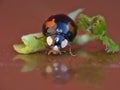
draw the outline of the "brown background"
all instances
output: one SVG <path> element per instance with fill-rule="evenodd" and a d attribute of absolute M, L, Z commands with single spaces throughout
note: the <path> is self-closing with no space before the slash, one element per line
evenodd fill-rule
<path fill-rule="evenodd" d="M 120 45 L 120 9 L 120 1 L 118 0 L 0 0 L 0 42 L 1 40 L 0 47 L 0 90 L 74 90 L 120 90 L 120 68 L 119 66 L 120 62 L 120 58 L 118 57 L 114 65 L 113 62 L 112 62 L 110 67 L 106 68 L 99 69 L 94 71 L 95 70 L 91 69 L 87 76 L 83 78 L 85 78 L 89 77 L 89 73 L 92 72 L 96 72 L 99 70 L 102 74 L 102 81 L 103 82 L 98 85 L 96 85 L 97 79 L 95 83 L 91 82 L 93 81 L 88 80 L 88 84 L 82 83 L 77 81 L 73 76 L 67 83 L 63 84 L 56 84 L 53 79 L 45 78 L 41 73 L 42 69 L 35 70 L 28 72 L 24 73 L 20 71 L 22 67 L 23 67 L 25 63 L 21 61 L 21 58 L 19 61 L 13 62 L 13 57 L 18 54 L 13 50 L 12 45 L 15 43 L 21 43 L 20 38 L 24 34 L 40 32 L 42 24 L 47 17 L 53 14 L 61 13 L 65 13 L 66 14 L 70 12 L 79 8 L 85 8 L 84 13 L 90 16 L 92 16 L 100 14 L 104 16 L 106 20 L 107 24 L 107 32 L 108 36 L 112 38 L 116 43 Z M 90 44 L 86 46 L 85 47 L 85 48 L 92 49 L 96 47 L 101 49 L 101 45 L 95 46 L 97 44 Z M 66 57 L 57 57 L 52 56 L 47 58 L 61 58 L 66 59 Z M 104 60 L 103 57 L 98 55 L 99 56 L 95 59 L 97 60 L 97 58 L 102 57 L 101 60 Z M 83 75 L 84 77 L 84 72 L 81 71 L 81 76 Z M 116 55 L 114 56 L 113 54 L 112 59 L 116 57 Z M 108 58 L 108 63 L 109 61 L 112 58 Z M 97 78 L 95 74 L 92 78 L 96 77 Z M 75 60 L 75 59 L 71 57 L 71 59 Z M 78 58 L 78 59 L 82 61 L 82 59 Z M 69 55 L 67 57 L 69 60 Z M 47 57 L 45 56 L 43 55 L 43 57 Z M 93 57 L 94 59 L 94 54 Z"/>

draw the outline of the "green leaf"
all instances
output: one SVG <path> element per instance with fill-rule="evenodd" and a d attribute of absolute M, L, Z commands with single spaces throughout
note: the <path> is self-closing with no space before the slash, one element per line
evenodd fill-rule
<path fill-rule="evenodd" d="M 85 43 L 92 40 L 91 39 L 91 38 L 102 41 L 104 43 L 102 44 L 106 46 L 106 49 L 105 49 L 108 53 L 112 53 L 120 51 L 119 50 L 119 46 L 111 39 L 107 36 L 106 31 L 106 25 L 105 20 L 103 16 L 99 15 L 92 17 L 90 17 L 84 14 L 81 14 L 78 19 L 78 23 L 77 26 L 78 24 L 78 29 L 80 29 L 86 31 L 88 35 L 85 36 L 88 36 L 84 38 L 80 37 L 76 40 L 78 44 L 82 44 L 79 42 L 85 41 L 83 40 L 87 41 Z"/>
<path fill-rule="evenodd" d="M 46 41 L 45 38 L 42 33 L 38 33 L 34 34 L 30 34 L 22 36 L 21 39 L 24 44 L 17 44 L 13 45 L 14 50 L 19 53 L 23 54 L 27 54 L 32 53 L 43 50 L 45 49 L 45 45 Z"/>
<path fill-rule="evenodd" d="M 96 36 L 89 34 L 83 34 L 85 35 L 76 36 L 76 37 L 72 43 L 75 44 L 83 45 L 90 41 L 92 41 L 96 39 Z"/>
<path fill-rule="evenodd" d="M 69 17 L 75 21 L 75 19 L 76 19 L 79 14 L 80 16 L 80 13 L 84 10 L 82 9 L 78 9 L 68 14 Z"/>
<path fill-rule="evenodd" d="M 95 35 L 101 35 L 105 34 L 106 30 L 106 26 L 105 21 L 103 16 L 97 15 L 99 16 L 90 17 L 84 14 L 80 14 L 80 15 L 78 19 L 78 23 L 77 26 L 78 24 L 78 29 L 80 29 L 89 32 L 87 33 L 91 33 Z"/>
<path fill-rule="evenodd" d="M 111 39 L 106 36 L 103 36 L 99 39 L 104 43 L 102 44 L 106 46 L 106 49 L 104 49 L 108 52 L 106 53 L 112 53 L 120 51 L 119 50 L 119 46 Z"/>
<path fill-rule="evenodd" d="M 92 24 L 91 28 L 92 27 L 91 29 L 93 29 L 93 34 L 96 35 L 101 35 L 99 36 L 107 34 L 106 33 L 106 24 L 103 16 L 98 15 L 98 16 L 93 17 L 91 21 L 91 26 Z"/>
<path fill-rule="evenodd" d="M 91 25 L 91 18 L 84 14 L 80 14 L 80 16 L 78 18 L 78 24 L 77 22 L 78 29 L 85 30 L 86 31 Z"/>
<path fill-rule="evenodd" d="M 25 62 L 21 70 L 21 72 L 27 72 L 32 71 L 36 69 L 41 68 L 45 65 L 46 62 L 47 64 L 47 59 L 45 54 L 39 53 L 34 53 L 36 54 L 23 55 L 19 54 L 14 57 L 13 59 L 14 61 L 19 60 L 21 60 Z"/>

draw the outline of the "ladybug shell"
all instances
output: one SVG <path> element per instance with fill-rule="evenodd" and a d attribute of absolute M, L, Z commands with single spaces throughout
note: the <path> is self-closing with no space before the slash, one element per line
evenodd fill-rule
<path fill-rule="evenodd" d="M 58 15 L 53 15 L 48 18 L 43 24 L 42 31 L 43 33 L 46 37 L 54 35 L 58 35 L 62 36 L 69 41 L 72 41 L 75 37 L 77 32 L 77 28 L 76 25 L 72 19 L 66 15 L 62 14 L 56 14 Z"/>

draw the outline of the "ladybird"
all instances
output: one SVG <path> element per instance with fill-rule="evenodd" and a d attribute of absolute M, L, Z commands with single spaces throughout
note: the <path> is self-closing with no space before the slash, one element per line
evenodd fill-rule
<path fill-rule="evenodd" d="M 61 54 L 61 50 L 67 46 L 68 46 L 70 42 L 72 42 L 75 37 L 77 33 L 77 27 L 74 21 L 68 16 L 64 14 L 56 14 L 58 15 L 53 15 L 48 18 L 48 20 L 47 18 L 43 24 L 42 29 L 42 31 L 43 33 L 46 38 L 46 42 L 47 44 L 50 48 L 51 50 L 47 53 L 50 54 Z"/>

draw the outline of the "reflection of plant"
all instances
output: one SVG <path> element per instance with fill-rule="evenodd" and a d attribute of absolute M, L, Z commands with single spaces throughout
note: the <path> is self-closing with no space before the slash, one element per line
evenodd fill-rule
<path fill-rule="evenodd" d="M 91 84 L 98 85 L 102 84 L 104 77 L 104 73 L 106 69 L 106 67 L 110 65 L 111 64 L 116 63 L 118 59 L 118 55 L 116 54 L 111 54 L 111 55 L 104 52 L 98 52 L 92 53 L 84 52 L 83 56 L 85 60 L 80 63 L 77 67 L 76 70 L 76 74 L 77 78 L 81 83 L 85 84 L 89 84 L 89 85 Z M 77 53 L 81 53 L 83 52 L 79 52 Z"/>
<path fill-rule="evenodd" d="M 22 67 L 22 71 L 24 72 L 28 72 L 34 70 L 34 69 L 43 67 L 47 65 L 47 63 L 51 62 L 49 63 L 51 63 L 55 61 L 63 63 L 64 61 L 64 63 L 68 63 L 69 60 L 68 59 L 72 58 L 70 57 L 74 58 L 71 56 L 69 56 L 69 58 L 66 59 L 66 57 L 68 57 L 68 55 L 57 56 L 53 57 L 55 56 L 49 56 L 43 53 L 34 53 L 36 54 L 22 55 L 20 54 L 16 56 L 12 59 L 16 60 L 14 61 L 19 60 L 23 60 L 25 63 L 24 67 Z"/>
<path fill-rule="evenodd" d="M 91 85 L 91 84 L 95 85 L 99 85 L 103 83 L 104 73 L 104 72 L 103 68 L 97 67 L 83 67 L 85 66 L 81 67 L 77 70 L 77 78 L 82 84 L 86 84 Z"/>
<path fill-rule="evenodd" d="M 26 55 L 18 55 L 14 57 L 14 60 L 19 60 L 20 59 L 24 61 L 25 63 L 25 65 L 23 66 L 21 71 L 24 72 L 28 72 L 34 70 L 34 69 L 43 67 L 44 63 L 46 63 L 47 59 L 46 61 L 46 55 L 38 53 L 34 54 Z"/>
<path fill-rule="evenodd" d="M 102 65 L 107 65 L 117 62 L 118 54 L 108 54 L 105 52 L 94 52 L 92 53 L 86 52 L 83 53 L 86 55 L 82 56 L 86 59 L 80 64 L 84 65 L 88 64 L 86 65 L 97 65 L 95 66 Z M 80 53 L 82 55 L 79 51 L 78 54 Z"/>
<path fill-rule="evenodd" d="M 94 52 L 92 53 L 80 50 L 78 50 L 77 55 L 80 57 L 73 57 L 65 54 L 60 56 L 48 56 L 43 53 L 44 54 L 39 53 L 26 55 L 19 55 L 15 56 L 14 60 L 21 60 L 25 61 L 25 65 L 22 68 L 22 72 L 27 72 L 38 69 L 43 69 L 41 70 L 45 73 L 42 75 L 56 82 L 60 82 L 64 83 L 68 81 L 73 77 L 74 79 L 74 77 L 78 80 L 83 84 L 101 85 L 103 83 L 104 75 L 106 68 L 106 67 L 111 65 L 112 64 L 116 63 L 118 59 L 118 54 L 108 54 L 105 52 Z M 78 62 L 81 57 L 85 58 L 83 59 L 85 60 L 81 60 L 83 61 Z"/>

